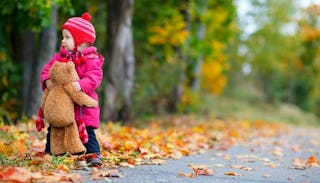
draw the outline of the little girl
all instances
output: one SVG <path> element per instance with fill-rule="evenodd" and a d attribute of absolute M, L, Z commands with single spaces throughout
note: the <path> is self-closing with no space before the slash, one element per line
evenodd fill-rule
<path fill-rule="evenodd" d="M 41 82 L 43 91 L 46 88 L 50 90 L 54 85 L 49 76 L 49 71 L 54 62 L 59 61 L 73 61 L 75 64 L 75 68 L 81 80 L 73 83 L 74 90 L 82 91 L 91 97 L 98 101 L 98 96 L 95 91 L 100 85 L 103 78 L 103 72 L 102 67 L 105 59 L 98 53 L 96 47 L 93 46 L 96 36 L 94 26 L 90 23 L 91 19 L 91 15 L 89 13 L 85 13 L 80 17 L 73 17 L 68 19 L 62 26 L 62 40 L 60 49 L 60 53 L 55 53 L 48 63 L 43 68 L 41 72 Z M 94 129 L 98 129 L 100 121 L 99 122 L 100 111 L 99 106 L 91 108 L 81 107 L 75 103 L 75 119 L 78 124 L 82 122 L 85 124 L 87 133 L 84 139 L 81 139 L 85 146 L 87 154 L 97 154 L 88 161 L 92 165 L 98 165 L 102 164 L 100 157 L 100 147 L 95 134 Z M 46 147 L 45 152 L 50 154 L 50 126 L 48 130 Z"/>

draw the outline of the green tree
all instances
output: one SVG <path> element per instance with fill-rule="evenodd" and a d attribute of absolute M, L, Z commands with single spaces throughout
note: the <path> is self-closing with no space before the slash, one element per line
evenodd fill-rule
<path fill-rule="evenodd" d="M 187 40 L 185 51 L 187 62 L 187 81 L 192 88 L 199 91 L 201 85 L 202 90 L 208 91 L 213 94 L 222 93 L 226 83 L 225 71 L 228 69 L 227 56 L 225 52 L 225 49 L 227 45 L 233 37 L 236 30 L 236 10 L 232 0 L 211 1 L 195 0 L 191 2 L 189 7 L 190 19 L 189 25 L 190 35 Z"/>
<path fill-rule="evenodd" d="M 187 10 L 189 1 L 184 1 L 180 0 L 176 1 L 172 0 L 164 1 L 154 1 L 143 0 L 135 2 L 135 15 L 133 18 L 133 26 L 136 62 L 136 70 L 133 102 L 135 115 L 158 113 L 162 113 L 168 111 L 174 111 L 180 94 L 180 86 L 182 79 L 182 75 L 185 64 L 182 60 L 182 47 L 188 34 L 186 27 L 186 23 L 184 19 L 184 14 Z"/>
<path fill-rule="evenodd" d="M 251 64 L 253 71 L 253 75 L 256 79 L 256 83 L 265 94 L 267 101 L 282 101 L 295 103 L 297 98 L 296 94 L 294 91 L 298 84 L 298 80 L 296 64 L 301 53 L 302 48 L 301 46 L 299 37 L 296 32 L 287 31 L 293 27 L 295 22 L 294 16 L 297 9 L 296 5 L 294 2 L 287 0 L 280 1 L 272 0 L 268 1 L 256 0 L 251 1 L 253 7 L 249 15 L 256 24 L 257 30 L 248 37 L 249 38 L 243 42 L 249 50 L 246 53 L 245 62 Z"/>
<path fill-rule="evenodd" d="M 302 74 L 300 75 L 301 85 L 295 89 L 298 94 L 297 104 L 306 110 L 310 110 L 315 113 L 319 116 L 320 114 L 319 106 L 320 100 L 320 66 L 319 62 L 320 58 L 320 32 L 318 27 L 320 23 L 319 19 L 320 11 L 320 5 L 312 4 L 304 9 L 303 16 L 299 19 L 299 23 L 300 27 L 299 31 L 304 49 L 299 61 L 299 68 Z"/>
<path fill-rule="evenodd" d="M 223 75 L 227 65 L 225 61 L 224 47 L 232 36 L 235 17 L 235 8 L 232 1 L 213 1 L 191 0 L 189 1 L 164 1 L 160 2 L 150 1 L 137 1 L 135 8 L 136 12 L 133 21 L 136 59 L 137 61 L 135 95 L 134 100 L 135 108 L 137 113 L 146 113 L 174 111 L 180 106 L 187 110 L 187 106 L 194 103 L 183 99 L 191 98 L 198 95 L 201 81 L 205 81 L 201 85 L 204 90 L 217 89 L 216 91 L 221 91 L 224 85 L 225 79 Z M 201 74 L 204 68 L 208 68 L 210 66 L 205 75 Z M 194 88 L 193 93 L 189 88 Z M 204 66 L 202 63 L 209 64 Z"/>
<path fill-rule="evenodd" d="M 55 50 L 56 40 L 56 27 L 58 6 L 61 4 L 67 5 L 68 1 L 55 0 L 57 1 L 46 0 L 36 1 L 32 0 L 24 1 L 9 1 L 5 0 L 0 2 L 1 30 L 2 50 L 2 54 L 5 56 L 1 64 L 3 64 L 10 67 L 9 72 L 15 71 L 19 72 L 10 73 L 9 76 L 13 82 L 10 84 L 7 89 L 1 90 L 2 96 L 6 96 L 1 99 L 1 106 L 11 106 L 10 101 L 15 98 L 20 101 L 18 107 L 10 111 L 17 113 L 12 119 L 18 117 L 20 113 L 31 117 L 32 114 L 36 114 L 40 101 L 41 90 L 39 80 L 34 78 L 40 78 L 39 75 L 41 69 L 44 63 L 48 60 Z M 10 85 L 17 83 L 22 88 Z M 21 75 L 20 69 L 22 69 L 23 74 Z M 0 76 L 4 78 L 7 76 Z"/>

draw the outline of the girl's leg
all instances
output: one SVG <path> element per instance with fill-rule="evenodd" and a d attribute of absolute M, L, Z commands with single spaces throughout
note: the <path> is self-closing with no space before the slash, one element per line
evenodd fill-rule
<path fill-rule="evenodd" d="M 89 164 L 90 162 L 91 166 L 98 166 L 102 165 L 102 162 L 100 158 L 100 146 L 98 142 L 93 128 L 87 127 L 87 131 L 89 138 L 87 143 L 83 145 L 85 146 L 87 151 L 86 153 L 88 154 L 92 154 L 94 153 L 98 155 L 96 158 L 89 159 L 88 162 Z"/>
<path fill-rule="evenodd" d="M 47 130 L 46 144 L 45 151 L 46 154 L 51 154 L 50 145 L 50 133 L 51 127 L 49 126 Z"/>
<path fill-rule="evenodd" d="M 93 128 L 89 127 L 86 127 L 89 138 L 87 143 L 83 145 L 85 146 L 87 151 L 86 153 L 88 154 L 95 153 L 99 155 L 100 155 L 100 146 L 98 142 Z"/>

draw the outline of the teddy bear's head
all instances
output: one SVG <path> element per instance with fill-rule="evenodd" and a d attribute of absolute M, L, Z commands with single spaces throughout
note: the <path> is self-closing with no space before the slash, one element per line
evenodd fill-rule
<path fill-rule="evenodd" d="M 56 61 L 52 66 L 50 70 L 50 79 L 52 79 L 55 83 L 59 85 L 71 82 L 76 81 L 80 79 L 75 69 L 75 66 L 73 62 L 62 62 Z"/>

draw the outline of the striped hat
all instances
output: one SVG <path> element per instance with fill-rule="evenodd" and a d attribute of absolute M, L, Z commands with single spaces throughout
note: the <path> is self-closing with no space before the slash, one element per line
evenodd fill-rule
<path fill-rule="evenodd" d="M 90 23 L 91 19 L 91 15 L 87 12 L 85 13 L 83 13 L 81 17 L 74 17 L 70 18 L 66 21 L 62 27 L 62 29 L 66 29 L 69 30 L 73 37 L 75 44 L 75 50 L 81 44 L 85 42 L 92 44 L 94 43 L 96 37 L 95 30 L 94 26 Z"/>

